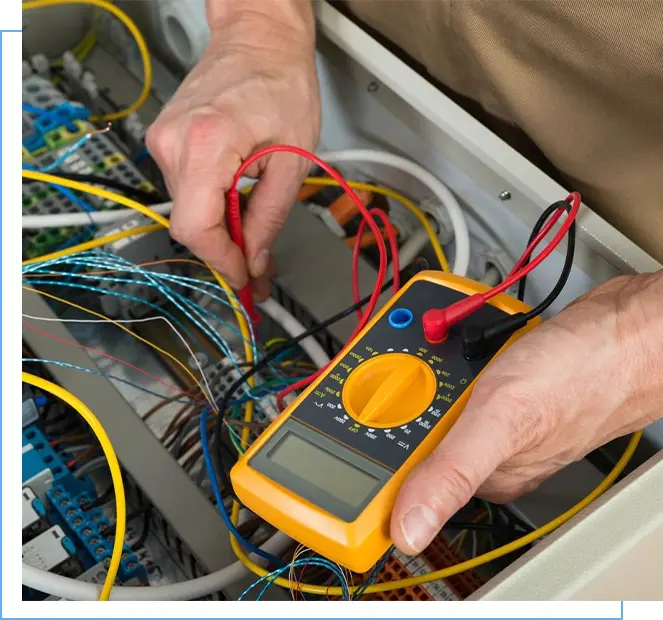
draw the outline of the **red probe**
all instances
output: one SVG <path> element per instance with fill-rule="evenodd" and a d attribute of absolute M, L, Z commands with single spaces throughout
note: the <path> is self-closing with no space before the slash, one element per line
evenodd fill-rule
<path fill-rule="evenodd" d="M 485 293 L 478 293 L 455 303 L 445 309 L 431 309 L 424 313 L 423 320 L 424 334 L 428 342 L 437 343 L 445 340 L 451 327 L 476 311 L 488 301 L 509 288 L 533 270 L 554 251 L 567 233 L 572 223 L 577 216 L 581 202 L 581 195 L 577 192 L 572 192 L 565 200 L 571 204 L 571 209 L 559 230 L 547 246 L 533 259 L 526 266 L 522 266 L 529 257 L 535 248 L 548 233 L 565 210 L 561 208 L 551 218 L 546 225 L 527 248 L 508 277 L 501 283 Z"/>

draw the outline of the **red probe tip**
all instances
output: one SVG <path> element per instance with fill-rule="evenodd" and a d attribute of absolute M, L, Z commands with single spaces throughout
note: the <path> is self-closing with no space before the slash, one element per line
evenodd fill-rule
<path fill-rule="evenodd" d="M 439 343 L 443 341 L 447 338 L 449 329 L 454 325 L 474 312 L 484 305 L 485 301 L 482 294 L 478 293 L 461 300 L 444 309 L 431 309 L 425 312 L 422 319 L 424 333 L 426 340 L 430 343 Z"/>

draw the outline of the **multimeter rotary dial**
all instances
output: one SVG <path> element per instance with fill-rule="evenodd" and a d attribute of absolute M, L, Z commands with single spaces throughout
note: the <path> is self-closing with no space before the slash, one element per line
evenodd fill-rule
<path fill-rule="evenodd" d="M 348 377 L 342 392 L 342 402 L 347 413 L 357 421 L 365 425 L 381 428 L 389 428 L 405 424 L 419 416 L 427 409 L 435 397 L 436 391 L 436 380 L 434 372 L 424 360 L 405 353 L 387 353 L 370 359 L 358 366 Z"/>

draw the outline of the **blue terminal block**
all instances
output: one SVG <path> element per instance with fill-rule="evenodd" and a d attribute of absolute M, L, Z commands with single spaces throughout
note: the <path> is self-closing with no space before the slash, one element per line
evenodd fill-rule
<path fill-rule="evenodd" d="M 50 445 L 47 437 L 33 424 L 25 428 L 22 433 L 22 444 L 23 448 L 22 463 L 22 484 L 28 483 L 43 472 L 50 471 L 53 482 L 69 486 L 80 483 L 73 476 L 59 455 Z"/>
<path fill-rule="evenodd" d="M 83 106 L 77 105 L 73 105 L 69 101 L 45 111 L 42 115 L 36 117 L 33 121 L 34 133 L 23 138 L 23 147 L 32 154 L 47 146 L 45 135 L 59 128 L 64 129 L 73 134 L 77 133 L 79 128 L 74 121 L 85 121 L 89 119 L 91 114 L 90 110 Z"/>
<path fill-rule="evenodd" d="M 81 551 L 79 557 L 85 569 L 89 568 L 101 562 L 108 562 L 112 554 L 113 540 L 113 526 L 100 508 L 93 508 L 89 510 L 81 509 L 92 500 L 91 494 L 84 492 L 78 494 L 68 491 L 60 485 L 54 485 L 46 495 L 51 507 L 51 519 L 56 522 L 68 532 Z M 147 581 L 147 571 L 136 555 L 128 546 L 124 546 L 118 574 L 119 579 L 124 582 L 134 579 L 142 581 Z"/>
<path fill-rule="evenodd" d="M 76 106 L 66 102 L 47 111 L 42 115 L 38 116 L 34 121 L 34 126 L 37 131 L 43 135 L 57 128 L 62 126 L 73 133 L 79 130 L 74 122 L 76 120 L 88 120 L 91 114 L 90 110 L 83 106 Z"/>

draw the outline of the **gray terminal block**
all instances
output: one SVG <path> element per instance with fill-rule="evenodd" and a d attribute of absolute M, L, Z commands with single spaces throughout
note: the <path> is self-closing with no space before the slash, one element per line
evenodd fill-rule
<path fill-rule="evenodd" d="M 43 503 L 34 493 L 30 487 L 23 487 L 22 492 L 22 543 L 25 544 L 47 529 L 50 525 L 47 519 L 47 512 Z"/>
<path fill-rule="evenodd" d="M 79 566 L 76 556 L 76 550 L 72 542 L 65 534 L 60 526 L 53 526 L 22 546 L 22 562 L 45 571 L 72 576 L 79 572 Z"/>
<path fill-rule="evenodd" d="M 50 109 L 66 102 L 67 100 L 64 96 L 49 80 L 36 75 L 32 75 L 23 79 L 22 84 L 22 96 L 23 102 L 43 109 Z"/>

